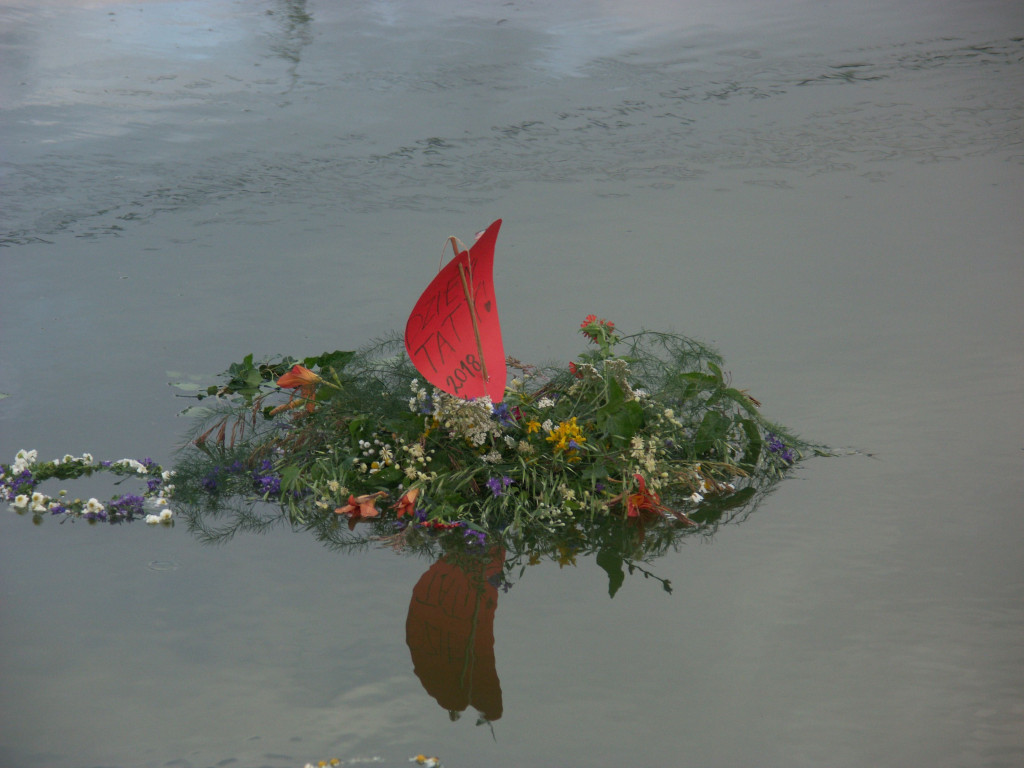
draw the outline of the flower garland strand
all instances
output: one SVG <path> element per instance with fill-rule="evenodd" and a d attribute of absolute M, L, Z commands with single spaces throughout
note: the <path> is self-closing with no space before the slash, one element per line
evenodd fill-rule
<path fill-rule="evenodd" d="M 83 518 L 91 523 L 101 522 L 118 523 L 142 519 L 148 524 L 172 525 L 174 514 L 167 501 L 174 493 L 173 471 L 167 471 L 148 458 L 138 460 L 127 458 L 116 461 L 96 461 L 89 452 L 77 457 L 69 454 L 47 462 L 38 462 L 38 451 L 21 449 L 11 464 L 0 464 L 0 500 L 9 502 L 11 509 L 20 514 L 31 512 L 36 519 L 45 515 L 60 516 L 62 520 Z M 89 499 L 71 498 L 66 490 L 60 490 L 55 497 L 38 490 L 40 484 L 49 479 L 70 480 L 101 472 L 144 480 L 147 488 L 140 494 L 124 494 L 113 497 L 105 503 L 94 497 Z"/>

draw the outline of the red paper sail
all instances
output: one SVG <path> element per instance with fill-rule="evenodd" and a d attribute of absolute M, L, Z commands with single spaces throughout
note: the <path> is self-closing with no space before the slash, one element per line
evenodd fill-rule
<path fill-rule="evenodd" d="M 405 345 L 413 364 L 430 383 L 455 396 L 468 399 L 489 395 L 495 404 L 503 399 L 507 376 L 502 338 L 493 285 L 493 263 L 496 238 L 502 223 L 500 219 L 491 224 L 468 251 L 461 251 L 438 273 L 416 303 L 408 320 L 405 335 Z"/>

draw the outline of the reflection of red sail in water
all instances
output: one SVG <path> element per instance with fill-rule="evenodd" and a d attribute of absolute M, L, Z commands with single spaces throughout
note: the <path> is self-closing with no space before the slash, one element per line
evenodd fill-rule
<path fill-rule="evenodd" d="M 492 549 L 491 560 L 457 564 L 445 558 L 438 561 L 422 576 L 414 588 L 406 625 L 407 640 L 416 674 L 427 691 L 445 709 L 454 715 L 471 705 L 488 721 L 498 720 L 502 714 L 502 696 L 495 665 L 493 625 L 498 593 L 494 582 L 502 571 L 505 553 L 502 547 Z"/>

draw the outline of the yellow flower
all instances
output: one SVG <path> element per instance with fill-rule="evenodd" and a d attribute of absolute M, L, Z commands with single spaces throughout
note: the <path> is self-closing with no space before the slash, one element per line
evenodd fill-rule
<path fill-rule="evenodd" d="M 553 429 L 546 439 L 547 441 L 555 443 L 554 450 L 557 452 L 569 452 L 578 449 L 582 443 L 586 442 L 577 423 L 577 417 L 573 417 L 567 422 L 560 422 L 557 428 Z"/>
<path fill-rule="evenodd" d="M 541 426 L 540 422 L 535 420 L 531 420 L 526 423 L 526 433 L 529 434 L 540 431 Z"/>

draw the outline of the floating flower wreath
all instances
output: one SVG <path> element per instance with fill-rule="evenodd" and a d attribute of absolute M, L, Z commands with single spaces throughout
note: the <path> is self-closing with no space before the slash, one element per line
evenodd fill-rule
<path fill-rule="evenodd" d="M 606 520 L 649 526 L 658 521 L 680 528 L 698 528 L 701 506 L 765 487 L 780 479 L 809 446 L 759 414 L 759 401 L 731 385 L 716 351 L 678 334 L 645 331 L 623 336 L 611 321 L 589 315 L 579 329 L 595 347 L 565 366 L 534 367 L 509 358 L 508 367 L 517 372 L 497 405 L 487 396 L 464 400 L 424 383 L 401 349 L 399 339 L 385 340 L 359 352 L 335 352 L 299 361 L 289 357 L 255 364 L 250 356 L 228 369 L 224 382 L 199 394 L 201 420 L 178 469 L 182 503 L 209 513 L 231 500 L 275 501 L 293 523 L 315 526 L 345 520 L 350 531 L 360 522 L 383 523 L 406 536 L 409 529 L 458 530 L 467 541 L 541 528 L 550 532 Z M 240 527 L 257 524 L 249 517 Z"/>

